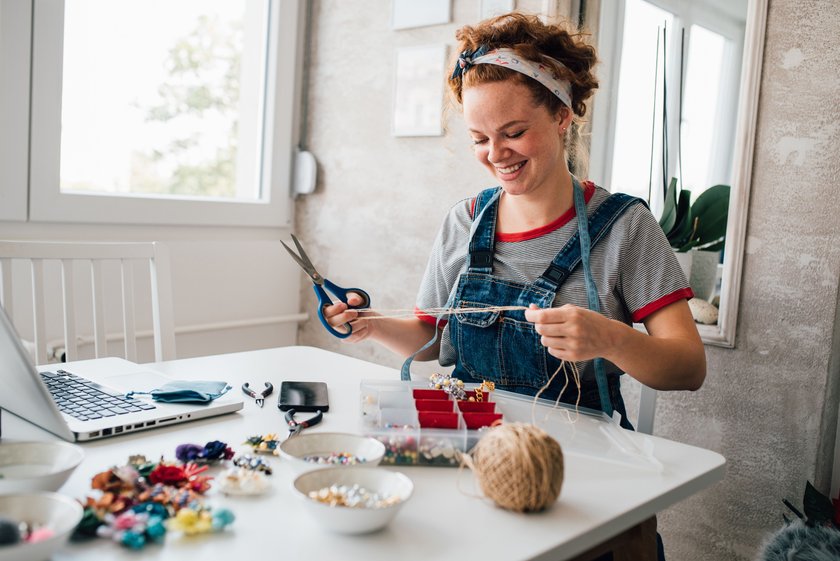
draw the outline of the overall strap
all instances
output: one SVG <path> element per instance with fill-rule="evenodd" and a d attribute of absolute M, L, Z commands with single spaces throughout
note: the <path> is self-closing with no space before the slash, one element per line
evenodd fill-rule
<path fill-rule="evenodd" d="M 643 200 L 621 193 L 616 193 L 611 195 L 596 209 L 591 217 L 587 217 L 584 201 L 581 209 L 576 208 L 576 213 L 578 217 L 578 229 L 566 244 L 554 258 L 548 268 L 534 283 L 543 288 L 555 292 L 583 260 L 584 234 L 586 239 L 586 259 L 588 264 L 589 250 L 601 240 L 609 231 L 619 217 L 634 204 L 639 203 L 645 204 Z M 575 188 L 575 194 L 580 193 L 583 201 L 582 189 Z M 581 221 L 589 226 L 581 227 Z M 584 271 L 585 279 L 587 274 L 585 267 Z"/>
<path fill-rule="evenodd" d="M 479 193 L 475 201 L 473 216 L 473 223 L 470 234 L 469 253 L 469 271 L 477 273 L 491 273 L 494 253 L 496 223 L 498 208 L 498 200 L 502 191 L 500 187 L 486 189 Z"/>
<path fill-rule="evenodd" d="M 623 194 L 614 194 L 601 204 L 593 215 L 590 227 L 583 190 L 577 180 L 573 178 L 574 201 L 578 224 L 578 230 L 564 249 L 560 251 L 544 274 L 536 281 L 543 281 L 550 285 L 557 286 L 566 278 L 578 263 L 582 263 L 589 307 L 592 311 L 600 313 L 600 303 L 596 286 L 591 272 L 590 261 L 590 250 L 609 230 L 619 216 L 638 200 Z M 609 394 L 608 384 L 602 357 L 596 357 L 593 362 L 602 411 L 612 418 L 614 410 Z M 580 241 L 570 246 L 576 240 Z"/>
<path fill-rule="evenodd" d="M 470 256 L 469 271 L 491 273 L 495 238 L 496 209 L 498 205 L 492 203 L 496 202 L 501 192 L 500 186 L 483 190 L 476 197 L 473 213 L 474 218 L 470 233 L 470 243 L 469 250 Z M 440 333 L 440 326 L 443 316 L 436 316 L 434 330 L 432 338 L 418 350 L 406 358 L 401 368 L 401 381 L 410 381 L 410 367 L 415 357 L 435 343 Z M 453 306 L 455 294 L 453 290 L 443 308 L 449 308 Z"/>

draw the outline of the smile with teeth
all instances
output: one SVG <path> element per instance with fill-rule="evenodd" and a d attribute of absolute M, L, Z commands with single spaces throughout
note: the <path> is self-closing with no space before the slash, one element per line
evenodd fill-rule
<path fill-rule="evenodd" d="M 505 168 L 501 168 L 497 167 L 498 172 L 505 174 L 509 174 L 513 173 L 521 168 L 525 163 L 524 161 Z"/>

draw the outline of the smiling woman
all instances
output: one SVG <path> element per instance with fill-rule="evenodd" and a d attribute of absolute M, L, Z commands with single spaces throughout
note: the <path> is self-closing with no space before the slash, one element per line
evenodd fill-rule
<path fill-rule="evenodd" d="M 497 186 L 455 203 L 445 217 L 420 287 L 415 318 L 360 316 L 352 301 L 327 307 L 323 312 L 333 326 L 352 321 L 353 333 L 346 341 L 373 339 L 408 358 L 402 372 L 405 378 L 412 358 L 438 359 L 442 366 L 455 365 L 454 376 L 467 383 L 493 382 L 498 389 L 555 399 L 608 413 L 620 412 L 623 426 L 629 427 L 618 379 L 625 372 L 656 389 L 698 389 L 706 374 L 703 348 L 685 301 L 692 294 L 660 226 L 639 199 L 609 192 L 570 174 L 566 156 L 577 140 L 572 131 L 584 114 L 597 81 L 591 71 L 597 57 L 583 37 L 561 25 L 545 25 L 537 17 L 513 13 L 459 29 L 457 36 L 460 46 L 448 85 L 460 103 L 478 162 L 490 173 Z M 577 387 L 567 387 L 555 377 L 566 362 L 575 364 L 581 373 Z M 630 327 L 634 320 L 647 324 L 649 336 Z"/>

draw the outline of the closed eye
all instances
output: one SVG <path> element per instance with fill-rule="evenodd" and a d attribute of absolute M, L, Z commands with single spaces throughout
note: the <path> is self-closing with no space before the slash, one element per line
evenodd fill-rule
<path fill-rule="evenodd" d="M 506 135 L 507 137 L 513 139 L 521 137 L 521 136 L 527 131 L 524 130 Z"/>

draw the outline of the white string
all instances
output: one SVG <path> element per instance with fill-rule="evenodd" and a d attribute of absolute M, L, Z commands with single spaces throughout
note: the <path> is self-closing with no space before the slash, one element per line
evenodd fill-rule
<path fill-rule="evenodd" d="M 549 417 L 557 408 L 564 393 L 569 383 L 569 375 L 566 369 L 567 363 L 572 373 L 572 377 L 575 383 L 577 390 L 577 396 L 575 404 L 575 416 L 574 421 L 568 411 L 564 409 L 567 419 L 570 424 L 575 424 L 579 417 L 579 405 L 581 394 L 581 387 L 579 371 L 575 362 L 566 363 L 563 359 L 560 365 L 548 381 L 536 394 L 532 402 L 531 416 L 533 425 L 537 426 L 536 417 L 536 407 L 539 397 L 544 391 L 548 389 L 556 376 L 562 370 L 565 378 L 565 382 L 556 399 L 553 406 L 545 416 L 542 421 L 543 424 L 547 422 Z"/>
<path fill-rule="evenodd" d="M 556 371 L 552 375 L 544 386 L 537 392 L 532 403 L 531 417 L 533 425 L 537 426 L 536 419 L 536 407 L 540 395 L 549 388 L 556 376 L 562 370 L 565 378 L 564 385 L 558 394 L 553 406 L 543 419 L 542 423 L 547 422 L 548 418 L 558 407 L 561 399 L 570 382 L 567 367 L 571 370 L 573 380 L 577 390 L 577 395 L 575 403 L 575 416 L 573 420 L 567 409 L 564 411 L 570 424 L 575 424 L 579 416 L 579 406 L 581 395 L 581 389 L 580 374 L 576 363 L 562 360 Z M 430 316 L 441 316 L 457 314 L 465 314 L 525 310 L 530 309 L 525 306 L 489 306 L 487 307 L 432 308 L 418 310 L 422 314 Z M 355 310 L 361 314 L 378 314 L 373 316 L 363 315 L 358 319 L 373 320 L 406 317 L 414 317 L 418 311 L 414 309 L 385 309 L 375 310 L 367 308 Z"/>
<path fill-rule="evenodd" d="M 368 308 L 360 309 L 354 309 L 360 314 L 378 314 L 373 316 L 365 315 L 360 315 L 360 319 L 372 320 L 405 317 L 414 317 L 417 312 L 430 316 L 442 316 L 449 315 L 512 311 L 522 311 L 530 309 L 525 306 L 490 306 L 488 307 L 471 307 L 449 308 L 429 308 L 420 310 L 410 309 L 381 309 L 377 310 Z"/>

